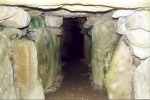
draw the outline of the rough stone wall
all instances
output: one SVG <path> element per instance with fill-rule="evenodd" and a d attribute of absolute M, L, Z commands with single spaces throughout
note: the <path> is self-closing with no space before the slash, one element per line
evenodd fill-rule
<path fill-rule="evenodd" d="M 144 10 L 140 9 L 142 10 L 119 10 L 115 12 L 114 12 L 113 16 L 114 18 L 118 18 L 118 24 L 117 33 L 121 34 L 124 39 L 120 40 L 120 42 L 119 46 L 116 50 L 112 60 L 111 67 L 111 68 L 107 74 L 106 81 L 107 79 L 107 86 L 108 94 L 110 99 L 148 99 L 150 98 L 149 89 L 149 75 L 148 71 L 149 67 L 149 45 L 150 41 L 149 36 L 150 36 L 149 31 L 149 22 L 148 24 L 150 17 L 149 18 L 150 13 L 149 10 Z"/>

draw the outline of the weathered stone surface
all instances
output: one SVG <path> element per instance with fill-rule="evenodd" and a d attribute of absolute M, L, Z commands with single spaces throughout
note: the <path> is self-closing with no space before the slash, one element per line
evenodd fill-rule
<path fill-rule="evenodd" d="M 13 49 L 12 47 L 13 55 L 13 61 L 15 69 L 16 84 L 19 92 L 20 98 L 21 99 L 30 99 L 34 98 L 35 99 L 39 99 L 43 100 L 44 98 L 43 89 L 42 91 L 42 86 L 39 82 L 38 72 L 38 68 L 37 53 L 35 45 L 32 41 L 23 39 L 21 40 L 14 40 L 13 43 Z"/>
<path fill-rule="evenodd" d="M 90 44 L 92 44 L 91 42 L 92 38 L 91 37 L 88 33 L 84 35 L 84 53 L 86 62 L 90 64 L 91 60 L 91 49 L 92 45 Z"/>
<path fill-rule="evenodd" d="M 82 7 L 83 9 L 87 8 L 87 10 L 91 8 L 92 7 L 95 9 L 100 8 L 98 7 L 102 8 L 98 11 L 100 11 L 107 8 L 106 12 L 108 10 L 110 10 L 110 8 L 139 8 L 150 7 L 150 1 L 146 0 L 123 0 L 125 1 L 121 0 L 93 0 L 95 1 L 91 0 L 68 0 L 70 1 L 66 0 L 39 0 L 33 1 L 35 0 L 18 0 L 20 1 L 16 0 L 1 0 L 0 3 L 0 4 L 15 5 L 22 5 L 26 6 L 35 7 L 46 9 L 53 9 L 60 8 L 64 8 L 69 10 L 71 8 L 67 8 L 70 4 L 72 5 L 69 7 L 73 8 L 71 7 L 73 5 Z M 95 6 L 97 7 L 94 8 L 94 6 Z M 80 10 L 82 10 L 81 8 Z"/>
<path fill-rule="evenodd" d="M 117 27 L 116 32 L 119 34 L 123 34 L 121 35 L 126 34 L 127 34 L 128 30 L 126 26 L 126 17 L 120 17 L 117 22 L 117 26 L 116 24 Z"/>
<path fill-rule="evenodd" d="M 150 32 L 149 32 L 139 29 L 135 30 L 132 30 L 127 34 L 126 35 L 129 41 L 129 44 L 133 51 L 133 54 L 138 57 L 142 59 L 144 59 L 148 57 L 150 57 Z"/>
<path fill-rule="evenodd" d="M 106 87 L 108 94 L 109 99 L 114 99 L 112 100 L 116 99 L 120 100 L 121 99 L 129 99 L 131 100 L 132 98 L 132 89 L 133 83 L 132 83 L 135 66 L 133 64 L 133 59 L 128 46 L 126 45 L 122 39 L 120 40 L 122 41 L 120 41 L 118 46 L 113 56 L 113 57 L 110 68 L 107 74 L 106 75 L 105 84 L 106 82 Z"/>
<path fill-rule="evenodd" d="M 10 100 L 14 99 L 12 100 L 17 100 L 18 96 L 17 98 L 17 94 L 16 87 L 14 81 L 14 74 L 12 66 L 9 58 L 8 55 L 7 55 L 3 61 L 0 61 L 1 62 L 0 65 L 0 82 L 1 80 L 0 87 L 0 99 L 5 100 Z"/>
<path fill-rule="evenodd" d="M 131 49 L 132 47 L 133 54 L 141 59 L 144 59 L 150 57 L 150 48 L 144 48 L 140 47 L 130 44 Z"/>
<path fill-rule="evenodd" d="M 0 24 L 5 26 L 8 27 L 22 28 L 27 26 L 28 25 L 30 21 L 30 17 L 28 13 L 22 9 L 17 7 L 4 6 L 0 6 L 0 13 L 1 11 L 0 16 Z"/>
<path fill-rule="evenodd" d="M 140 10 L 142 11 L 137 11 L 129 16 L 128 15 L 126 22 L 127 20 L 126 25 L 128 29 L 141 29 L 145 30 L 150 31 L 150 23 L 148 23 L 150 20 L 150 11 L 146 10 Z"/>
<path fill-rule="evenodd" d="M 0 34 L 0 44 L 1 42 L 0 49 L 1 49 L 0 52 L 0 61 L 3 61 L 6 55 L 7 57 L 8 54 L 6 53 L 10 52 L 7 50 L 9 50 L 10 42 L 8 38 L 6 38 L 8 37 L 2 34 Z"/>
<path fill-rule="evenodd" d="M 93 76 L 92 74 L 94 84 L 100 88 L 104 87 L 103 86 L 105 74 L 104 76 L 105 71 L 109 68 L 109 66 L 113 53 L 114 49 L 115 48 L 119 38 L 120 37 L 116 34 L 115 29 L 115 24 L 113 20 L 112 18 L 111 20 L 111 16 L 106 15 L 102 15 L 104 16 L 100 17 L 101 20 L 98 19 L 94 25 L 91 32 L 92 38 L 92 52 L 91 61 Z"/>
<path fill-rule="evenodd" d="M 131 30 L 127 33 L 129 34 L 126 34 L 127 37 L 130 43 L 136 46 L 146 48 L 150 48 L 150 32 L 145 31 L 141 29 L 137 29 L 135 30 Z"/>
<path fill-rule="evenodd" d="M 141 64 L 136 68 L 134 76 L 134 87 L 135 99 L 150 99 L 150 77 L 149 72 L 150 74 L 149 70 L 150 72 L 150 58 L 147 59 L 141 62 Z"/>
<path fill-rule="evenodd" d="M 37 31 L 40 30 L 41 30 L 41 29 L 46 27 L 46 24 L 43 16 L 32 16 L 30 26 L 29 24 L 29 29 L 26 31 L 29 31 L 27 35 L 26 35 L 28 39 L 32 40 L 37 41 L 39 32 Z M 43 31 L 39 31 L 41 32 Z"/>
<path fill-rule="evenodd" d="M 60 8 L 64 9 L 62 8 L 67 9 L 70 11 L 74 11 L 87 12 L 85 11 L 89 12 L 87 11 L 92 12 L 104 12 L 112 10 L 114 8 L 104 6 L 100 6 L 94 5 L 96 6 L 82 5 L 65 5 Z"/>
<path fill-rule="evenodd" d="M 11 56 L 9 54 L 10 50 L 10 43 L 9 39 L 5 36 L 1 34 L 0 35 L 0 99 L 4 100 L 5 99 L 10 100 L 14 99 L 15 100 L 17 99 L 15 87 L 14 80 L 14 76 L 13 67 L 9 57 Z"/>
<path fill-rule="evenodd" d="M 20 38 L 25 35 L 25 32 L 22 31 L 18 29 L 14 28 L 2 28 L 4 29 L 0 31 L 0 34 L 2 34 L 6 36 L 11 40 L 18 38 Z"/>
<path fill-rule="evenodd" d="M 60 50 L 59 52 L 60 48 L 60 41 L 59 37 L 57 37 L 58 32 L 60 32 L 59 29 L 52 29 L 52 28 L 48 30 L 44 29 L 37 30 L 38 34 L 38 38 L 36 44 L 38 53 L 39 71 L 40 77 L 41 77 L 43 82 L 44 88 L 46 92 L 51 91 L 55 91 L 57 87 L 56 85 L 55 87 L 55 82 L 57 82 L 58 76 L 59 78 L 61 68 L 60 65 Z"/>
<path fill-rule="evenodd" d="M 37 18 L 37 16 L 35 16 L 33 22 L 31 19 L 31 22 L 30 29 L 36 33 L 36 44 L 38 60 L 39 75 L 42 80 L 42 82 L 45 92 L 51 91 L 55 91 L 57 88 L 56 84 L 61 78 L 60 73 L 59 73 L 61 69 L 60 62 L 60 50 L 60 38 L 57 36 L 61 34 L 61 30 L 57 28 L 46 28 L 45 23 L 45 22 L 44 18 Z M 38 23 L 40 24 L 35 24 Z"/>
<path fill-rule="evenodd" d="M 118 10 L 114 11 L 114 12 L 112 16 L 113 18 L 117 18 L 129 16 L 133 14 L 134 12 L 135 14 L 135 10 Z"/>
<path fill-rule="evenodd" d="M 45 15 L 45 21 L 47 26 L 50 27 L 58 27 L 59 28 L 63 23 L 63 18 L 58 16 Z"/>
<path fill-rule="evenodd" d="M 117 11 L 115 11 L 113 15 L 112 16 L 112 17 L 117 18 L 119 18 L 118 24 L 120 24 L 117 26 L 121 25 L 119 28 L 123 28 L 122 27 L 122 23 L 126 29 L 126 30 L 131 31 L 129 30 L 134 30 L 141 29 L 146 31 L 150 31 L 150 24 L 146 22 L 149 22 L 150 20 L 150 11 L 148 10 L 121 10 L 121 11 L 119 10 Z M 128 33 L 130 32 L 125 32 Z"/>
<path fill-rule="evenodd" d="M 115 13 L 117 17 L 117 14 L 119 18 L 117 26 L 118 26 L 117 28 L 117 32 L 120 34 L 124 34 L 127 38 L 129 42 L 130 47 L 134 50 L 133 51 L 134 55 L 142 59 L 144 59 L 150 56 L 150 34 L 149 30 L 150 28 L 150 24 L 146 22 L 149 22 L 150 18 L 149 15 L 150 17 L 150 12 L 147 10 L 143 11 L 145 10 L 137 10 L 136 12 L 134 9 L 132 14 L 131 12 L 128 16 L 124 16 L 127 12 L 128 11 L 124 11 L 120 13 L 119 12 L 114 13 L 115 16 Z M 119 17 L 120 16 L 122 17 Z"/>
<path fill-rule="evenodd" d="M 72 12 L 65 10 L 59 10 L 55 11 L 50 11 L 45 13 L 48 14 L 49 16 L 49 14 L 53 16 L 57 16 L 66 17 L 84 17 L 88 16 L 88 14 L 84 12 Z"/>
<path fill-rule="evenodd" d="M 83 27 L 86 28 L 91 28 L 94 24 L 95 23 L 100 19 L 102 15 L 100 14 L 97 15 L 97 14 L 93 15 L 87 17 L 87 21 L 84 23 Z"/>

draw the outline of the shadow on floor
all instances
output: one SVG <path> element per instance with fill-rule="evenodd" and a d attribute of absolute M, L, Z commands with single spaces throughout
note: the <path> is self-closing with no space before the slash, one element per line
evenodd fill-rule
<path fill-rule="evenodd" d="M 73 62 L 69 62 L 65 65 L 63 71 L 64 69 L 64 76 L 65 74 L 63 82 L 61 86 L 56 92 L 52 93 L 50 93 L 46 94 L 46 100 L 108 100 L 107 97 L 106 93 L 103 92 L 105 91 L 102 91 L 94 90 L 92 86 L 91 85 L 90 78 L 89 80 L 90 75 L 91 71 L 90 73 L 90 68 L 88 68 L 86 64 L 85 65 L 84 61 L 71 61 Z"/>

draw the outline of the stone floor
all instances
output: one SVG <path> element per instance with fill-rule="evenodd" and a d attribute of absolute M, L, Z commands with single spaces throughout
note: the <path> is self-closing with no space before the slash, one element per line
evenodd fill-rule
<path fill-rule="evenodd" d="M 81 62 L 77 61 L 74 61 L 76 62 L 71 62 L 65 65 L 64 68 L 64 73 L 65 77 L 63 82 L 60 88 L 54 93 L 50 93 L 46 94 L 46 100 L 106 100 L 108 99 L 106 93 L 105 93 L 102 91 L 94 90 L 91 85 L 91 83 L 89 79 L 89 76 L 90 72 L 88 68 L 87 69 L 87 65 L 80 61 Z"/>

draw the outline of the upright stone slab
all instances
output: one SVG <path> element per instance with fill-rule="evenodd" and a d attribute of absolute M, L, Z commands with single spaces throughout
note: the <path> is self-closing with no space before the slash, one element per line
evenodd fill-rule
<path fill-rule="evenodd" d="M 16 100 L 17 98 L 17 97 L 14 81 L 14 72 L 12 64 L 10 58 L 10 42 L 8 38 L 3 34 L 0 34 L 0 99 L 3 100 L 13 100 L 11 99 Z"/>
<path fill-rule="evenodd" d="M 56 35 L 60 33 L 59 29 L 54 29 L 50 28 L 48 29 L 44 29 L 38 30 L 38 39 L 36 43 L 37 50 L 38 52 L 39 72 L 40 75 L 42 79 L 45 91 L 46 92 L 51 91 L 55 91 L 58 85 L 54 84 L 60 79 L 58 78 L 61 78 L 60 74 L 61 70 L 60 59 L 60 40 L 58 36 Z"/>
<path fill-rule="evenodd" d="M 118 41 L 119 37 L 116 33 L 115 30 L 115 24 L 113 20 L 110 15 L 109 13 L 108 15 L 104 15 L 98 18 L 91 31 L 92 37 L 92 54 L 91 58 L 92 72 L 92 77 L 95 85 L 99 87 L 100 88 L 104 87 L 104 79 L 105 75 L 104 75 L 108 68 L 109 68 L 109 64 L 110 64 L 113 53 L 114 50 Z"/>
<path fill-rule="evenodd" d="M 36 38 L 35 40 L 37 51 L 38 60 L 39 66 L 38 64 L 39 71 L 39 75 L 42 80 L 42 82 L 45 92 L 54 91 L 56 90 L 59 85 L 59 81 L 61 80 L 60 71 L 61 71 L 60 60 L 60 38 L 57 36 L 62 33 L 61 32 L 59 28 L 53 28 L 45 26 L 46 25 L 45 22 L 44 18 L 43 18 L 39 16 L 36 16 L 32 17 L 32 18 L 30 27 L 32 31 L 36 34 Z"/>
<path fill-rule="evenodd" d="M 124 99 L 131 99 L 129 100 L 133 99 L 132 96 L 133 89 L 132 91 L 133 85 L 133 76 L 135 68 L 135 66 L 133 64 L 133 59 L 129 48 L 125 43 L 122 38 L 119 43 L 117 48 L 116 49 L 114 54 L 113 57 L 110 68 L 107 74 L 106 73 L 106 77 L 105 81 L 106 87 L 108 94 L 109 99 L 119 99 L 117 100 Z"/>
<path fill-rule="evenodd" d="M 37 53 L 35 45 L 32 41 L 23 39 L 21 40 L 14 40 L 13 43 L 13 49 L 12 47 L 13 55 L 13 61 L 15 69 L 16 85 L 19 92 L 20 99 L 28 99 L 32 100 L 33 99 L 44 100 L 44 96 L 42 86 L 40 83 L 40 81 L 38 75 L 38 68 Z"/>

